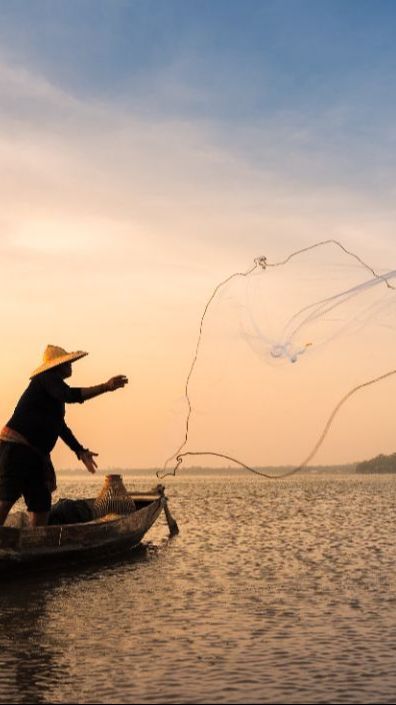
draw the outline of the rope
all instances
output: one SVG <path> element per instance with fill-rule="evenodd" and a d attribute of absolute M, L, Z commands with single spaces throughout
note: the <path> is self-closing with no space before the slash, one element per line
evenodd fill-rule
<path fill-rule="evenodd" d="M 289 262 L 293 257 L 324 245 L 333 244 L 338 247 L 349 256 L 354 258 L 376 278 L 383 280 L 387 287 L 391 289 L 396 289 L 387 281 L 386 277 L 375 272 L 373 268 L 362 260 L 358 255 L 348 250 L 338 241 L 330 238 L 329 240 L 321 241 L 310 246 L 308 246 L 292 253 L 285 259 L 276 263 L 270 263 L 266 262 L 266 267 L 274 267 L 281 266 Z"/>
<path fill-rule="evenodd" d="M 265 270 L 265 258 L 263 257 L 254 259 L 255 265 L 245 272 L 238 272 L 231 275 L 217 285 L 208 301 L 206 305 L 201 319 L 198 338 L 195 351 L 190 369 L 185 384 L 185 396 L 188 406 L 188 411 L 185 424 L 185 435 L 184 440 L 176 452 L 165 461 L 164 468 L 165 469 L 170 461 L 176 458 L 180 452 L 185 446 L 188 440 L 189 428 L 189 423 L 192 411 L 192 408 L 188 390 L 189 384 L 195 365 L 197 361 L 202 337 L 203 325 L 209 306 L 217 294 L 219 290 L 234 278 L 239 276 L 246 277 L 248 276 L 260 266 Z M 167 476 L 168 472 L 161 476 L 160 471 L 156 472 L 158 478 Z"/>
<path fill-rule="evenodd" d="M 185 398 L 187 402 L 188 408 L 185 424 L 185 433 L 183 442 L 173 455 L 166 460 L 162 471 L 157 471 L 156 476 L 161 479 L 167 476 L 175 476 L 185 457 L 190 456 L 209 456 L 219 457 L 235 463 L 249 471 L 269 479 L 279 479 L 293 475 L 306 466 L 314 456 L 322 444 L 338 412 L 345 402 L 355 393 L 360 390 L 395 374 L 396 370 L 392 370 L 377 377 L 354 387 L 337 404 L 330 416 L 317 442 L 307 457 L 300 465 L 281 475 L 272 475 L 251 467 L 239 460 L 225 454 L 211 451 L 194 451 L 181 452 L 188 442 L 190 417 L 192 412 L 191 401 L 189 395 L 189 383 L 197 361 L 202 337 L 204 321 L 209 308 L 218 291 L 236 277 L 247 277 L 260 267 L 264 270 L 268 267 L 276 267 L 285 265 L 295 256 L 325 245 L 332 244 L 338 247 L 349 256 L 353 257 L 377 279 L 382 280 L 389 289 L 395 290 L 396 287 L 391 285 L 385 276 L 379 274 L 356 254 L 348 250 L 338 240 L 328 239 L 298 250 L 292 253 L 285 259 L 275 263 L 269 263 L 264 255 L 254 259 L 254 265 L 245 272 L 237 272 L 227 277 L 216 286 L 205 306 L 200 322 L 199 333 L 191 366 L 186 379 L 185 388 Z M 167 465 L 176 458 L 176 464 L 173 471 L 167 472 Z"/>

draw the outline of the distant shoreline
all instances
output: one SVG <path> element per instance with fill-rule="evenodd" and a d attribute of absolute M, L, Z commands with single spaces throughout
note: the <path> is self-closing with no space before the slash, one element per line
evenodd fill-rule
<path fill-rule="evenodd" d="M 379 474 L 396 474 L 396 453 L 389 455 L 385 455 L 381 454 L 369 460 L 359 463 L 356 468 L 356 472 L 360 474 L 370 474 L 374 473 Z"/>
<path fill-rule="evenodd" d="M 223 467 L 192 466 L 194 467 L 184 467 L 177 472 L 175 477 L 185 476 L 208 475 L 218 474 L 221 475 L 238 475 L 242 474 L 248 476 L 253 474 L 242 468 L 233 466 Z M 345 465 L 307 466 L 300 471 L 306 474 L 345 473 L 354 473 L 356 470 L 356 463 Z M 163 468 L 99 468 L 98 474 L 108 474 L 113 473 L 129 475 L 133 474 L 155 476 L 158 469 L 161 473 Z M 275 476 L 280 476 L 292 470 L 296 466 L 268 466 L 253 468 L 261 472 L 271 474 Z M 86 473 L 82 467 L 77 468 L 66 468 L 57 470 L 57 474 L 69 475 L 78 472 Z M 173 477 L 172 473 L 167 477 Z M 162 481 L 158 479 L 159 484 Z M 164 480 L 168 479 L 165 476 Z"/>
<path fill-rule="evenodd" d="M 304 467 L 299 473 L 318 475 L 333 474 L 396 474 L 396 453 L 389 456 L 380 455 L 370 460 L 339 465 L 317 465 Z M 191 467 L 184 467 L 177 472 L 175 477 L 186 477 L 218 475 L 226 475 L 230 476 L 243 475 L 248 476 L 253 474 L 243 468 L 232 466 L 215 467 L 201 466 L 193 466 Z M 110 474 L 133 475 L 153 477 L 156 481 L 156 471 L 162 472 L 162 468 L 99 468 L 97 475 Z M 296 466 L 267 466 L 259 467 L 253 469 L 278 477 L 289 472 Z M 85 469 L 81 467 L 56 469 L 59 475 L 74 475 L 79 472 L 85 474 Z M 172 473 L 166 477 L 173 477 Z M 87 477 L 95 478 L 87 474 Z M 162 482 L 158 478 L 158 483 Z"/>

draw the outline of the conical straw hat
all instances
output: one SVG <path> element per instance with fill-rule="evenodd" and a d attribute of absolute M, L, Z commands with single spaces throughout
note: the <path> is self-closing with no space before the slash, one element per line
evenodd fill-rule
<path fill-rule="evenodd" d="M 62 364 L 75 361 L 87 355 L 87 352 L 79 351 L 69 353 L 61 347 L 50 345 L 48 345 L 45 350 L 43 356 L 43 363 L 38 368 L 34 370 L 30 377 L 30 379 L 39 374 Z"/>

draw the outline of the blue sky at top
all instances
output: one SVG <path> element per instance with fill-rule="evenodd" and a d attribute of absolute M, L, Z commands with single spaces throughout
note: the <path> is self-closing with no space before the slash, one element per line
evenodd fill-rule
<path fill-rule="evenodd" d="M 395 197 L 396 99 L 396 6 L 393 0 L 39 0 L 0 0 L 0 62 L 7 70 L 0 113 L 11 114 L 19 130 L 31 120 L 66 137 L 73 123 L 75 136 L 82 132 L 83 106 L 90 110 L 103 105 L 130 124 L 131 135 L 138 135 L 137 120 L 143 137 L 152 130 L 169 130 L 169 155 L 161 161 L 175 161 L 170 144 L 174 139 L 176 149 L 188 143 L 189 156 L 172 176 L 195 187 L 195 170 L 200 158 L 207 160 L 207 173 L 199 183 L 211 199 L 220 181 L 210 159 L 219 152 L 235 162 L 235 189 L 251 192 L 253 182 L 259 194 L 279 187 L 287 192 L 291 213 L 294 207 L 326 212 L 339 208 L 354 218 L 359 208 L 377 212 L 378 217 L 393 218 Z M 28 90 L 42 79 L 79 103 L 78 111 L 70 117 L 62 101 L 53 97 L 49 103 Z M 92 130 L 97 132 L 97 153 L 102 151 L 100 119 L 92 118 Z M 178 127 L 194 130 L 195 138 L 185 133 L 177 140 Z M 147 174 L 157 170 L 155 146 L 152 166 L 147 167 Z M 6 79 L 8 70 L 14 71 L 11 89 Z M 19 68 L 27 72 L 22 84 L 17 76 Z M 115 158 L 121 167 L 126 149 Z M 168 176 L 160 184 L 172 182 Z"/>
<path fill-rule="evenodd" d="M 253 120 L 264 115 L 276 115 L 278 111 L 300 111 L 312 114 L 332 106 L 350 105 L 357 124 L 373 119 L 374 112 L 380 122 L 395 109 L 393 78 L 396 67 L 396 6 L 391 0 L 243 0 L 67 0 L 2 0 L 0 4 L 0 39 L 3 53 L 14 62 L 32 66 L 64 89 L 86 97 L 99 96 L 128 101 L 138 109 L 164 113 L 235 121 Z M 159 90 L 170 80 L 174 89 Z"/>

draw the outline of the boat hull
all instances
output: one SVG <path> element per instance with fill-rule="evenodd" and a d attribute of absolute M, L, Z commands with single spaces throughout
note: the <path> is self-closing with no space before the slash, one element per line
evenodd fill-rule
<path fill-rule="evenodd" d="M 163 508 L 164 498 L 157 495 L 138 498 L 137 511 L 126 515 L 109 515 L 89 522 L 73 524 L 37 527 L 33 529 L 28 527 L 16 528 L 9 526 L 0 527 L 0 574 L 7 572 L 11 569 L 21 567 L 50 567 L 66 562 L 117 556 L 139 545 L 144 536 L 157 519 Z"/>

